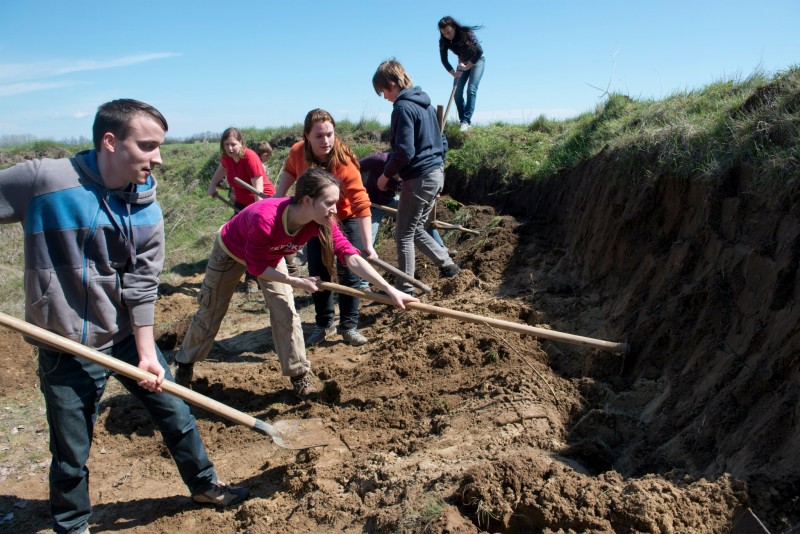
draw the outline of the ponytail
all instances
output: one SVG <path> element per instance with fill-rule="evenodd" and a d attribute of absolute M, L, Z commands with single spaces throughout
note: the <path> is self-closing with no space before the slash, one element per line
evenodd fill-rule
<path fill-rule="evenodd" d="M 312 167 L 305 171 L 298 179 L 295 186 L 295 193 L 291 203 L 296 204 L 299 200 L 307 196 L 315 200 L 327 186 L 333 185 L 340 190 L 342 185 L 332 174 L 318 167 Z M 338 281 L 337 272 L 333 247 L 333 225 L 339 225 L 338 220 L 335 216 L 328 218 L 328 224 L 320 225 L 318 231 L 318 236 L 321 246 L 323 263 L 328 271 L 332 281 Z"/>
<path fill-rule="evenodd" d="M 322 261 L 328 272 L 332 282 L 338 283 L 338 279 L 333 246 L 332 228 L 334 224 L 338 224 L 338 220 L 334 217 L 329 217 L 328 224 L 319 226 L 318 237 L 321 245 Z"/>

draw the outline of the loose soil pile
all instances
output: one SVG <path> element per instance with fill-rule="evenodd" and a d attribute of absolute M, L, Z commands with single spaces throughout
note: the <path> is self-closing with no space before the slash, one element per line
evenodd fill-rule
<path fill-rule="evenodd" d="M 605 159 L 599 158 L 586 167 L 518 197 L 503 207 L 520 215 L 518 219 L 479 205 L 465 207 L 470 219 L 457 221 L 482 233 L 447 236 L 464 271 L 453 280 L 442 280 L 427 259 L 418 260 L 418 277 L 435 288 L 425 303 L 601 339 L 632 342 L 628 357 L 413 312 L 404 313 L 378 304 L 362 303 L 362 331 L 372 342 L 359 348 L 345 346 L 338 335 L 308 352 L 324 390 L 310 402 L 295 401 L 274 357 L 269 319 L 260 299 L 237 294 L 208 361 L 196 367 L 195 390 L 262 419 L 321 418 L 331 439 L 328 446 L 300 452 L 277 448 L 268 438 L 195 409 L 209 453 L 225 481 L 250 486 L 251 498 L 233 510 L 215 510 L 193 504 L 145 411 L 113 381 L 103 403 L 91 459 L 92 531 L 201 532 L 727 532 L 749 506 L 772 528 L 785 530 L 798 521 L 798 398 L 796 270 L 800 252 L 800 222 L 789 213 L 755 222 L 763 207 L 738 193 L 728 196 L 666 177 L 637 192 L 607 186 Z M 48 529 L 46 466 L 31 457 L 43 447 L 40 427 L 17 429 L 9 459 L 0 464 L 0 531 L 35 532 Z M 34 352 L 14 335 L 0 331 L 0 367 L 7 370 L 0 381 L 5 410 L 0 423 L 13 426 L 14 414 L 37 401 Z M 157 315 L 159 343 L 171 355 L 193 313 L 202 272 L 162 289 Z M 449 176 L 453 196 L 466 200 L 481 187 Z M 310 330 L 314 312 L 309 298 L 297 295 L 305 325 Z M 394 258 L 388 241 L 378 249 L 388 262 Z"/>

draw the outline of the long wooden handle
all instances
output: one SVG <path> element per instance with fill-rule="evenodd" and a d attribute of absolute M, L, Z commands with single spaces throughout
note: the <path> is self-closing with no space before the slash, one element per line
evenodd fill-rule
<path fill-rule="evenodd" d="M 435 220 L 431 221 L 431 225 L 437 228 L 457 230 L 477 235 L 481 235 L 479 231 L 466 228 L 460 225 L 456 225 Z M 384 205 L 372 203 L 370 207 L 378 209 L 390 214 L 396 215 L 398 210 Z"/>
<path fill-rule="evenodd" d="M 233 178 L 238 184 L 242 186 L 246 189 L 263 199 L 269 197 L 262 192 L 260 192 L 250 184 L 247 183 L 237 177 Z"/>
<path fill-rule="evenodd" d="M 29 323 L 0 312 L 0 324 L 24 335 L 63 352 L 67 352 L 83 358 L 134 380 L 139 381 L 147 380 L 152 381 L 156 379 L 155 375 L 108 355 Z M 280 436 L 274 427 L 245 413 L 170 381 L 164 380 L 160 386 L 163 391 L 224 418 L 275 438 Z"/>
<path fill-rule="evenodd" d="M 232 202 L 227 199 L 224 198 L 218 194 L 215 194 L 214 197 L 218 199 L 227 205 L 237 213 L 239 211 Z"/>
<path fill-rule="evenodd" d="M 406 303 L 405 308 L 452 318 L 466 322 L 489 325 L 505 330 L 573 344 L 586 346 L 612 352 L 627 353 L 629 349 L 628 343 L 614 342 L 585 337 L 516 323 L 508 321 L 468 313 L 416 302 Z M 386 295 L 358 290 L 329 282 L 318 282 L 318 287 L 329 291 L 342 293 L 383 303 L 393 305 L 391 299 Z"/>
<path fill-rule="evenodd" d="M 368 257 L 367 261 L 382 268 L 383 269 L 407 281 L 411 284 L 425 292 L 428 293 L 432 291 L 431 287 L 416 279 L 390 264 L 378 258 L 370 259 Z"/>
<path fill-rule="evenodd" d="M 443 116 L 440 128 L 440 133 L 444 132 L 446 121 L 447 123 L 447 117 L 449 113 L 454 97 L 457 87 L 458 79 L 454 78 L 453 86 L 449 100 L 447 105 L 446 110 Z"/>
<path fill-rule="evenodd" d="M 435 220 L 431 222 L 432 226 L 439 229 L 447 229 L 458 230 L 463 232 L 470 233 L 476 235 L 480 235 L 480 232 L 475 230 L 466 228 L 461 225 L 456 225 Z"/>

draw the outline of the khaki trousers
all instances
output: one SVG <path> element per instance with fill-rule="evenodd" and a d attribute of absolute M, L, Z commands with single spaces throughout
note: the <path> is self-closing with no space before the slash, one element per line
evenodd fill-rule
<path fill-rule="evenodd" d="M 237 286 L 246 267 L 229 256 L 220 245 L 218 236 L 214 242 L 201 289 L 197 297 L 199 307 L 188 329 L 181 347 L 175 357 L 178 363 L 192 363 L 204 361 L 208 355 Z M 274 345 L 284 376 L 298 376 L 310 371 L 311 365 L 306 356 L 300 318 L 296 311 L 292 289 L 288 284 L 269 281 L 259 278 L 258 281 L 269 310 Z M 287 273 L 286 263 L 282 260 L 276 269 L 283 273 Z"/>

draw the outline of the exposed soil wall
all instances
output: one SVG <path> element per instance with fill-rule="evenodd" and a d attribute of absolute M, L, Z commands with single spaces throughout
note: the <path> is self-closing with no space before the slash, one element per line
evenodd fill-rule
<path fill-rule="evenodd" d="M 676 176 L 663 175 L 637 181 L 622 174 L 613 154 L 605 153 L 570 172 L 563 173 L 536 188 L 513 183 L 500 188 L 486 180 L 447 175 L 447 193 L 466 203 L 491 203 L 504 212 L 544 223 L 551 248 L 564 251 L 559 268 L 581 284 L 580 291 L 599 299 L 611 337 L 630 340 L 632 347 L 622 370 L 604 365 L 576 366 L 551 358 L 551 364 L 567 375 L 589 377 L 584 394 L 590 402 L 582 419 L 576 421 L 571 432 L 599 442 L 582 449 L 589 452 L 588 465 L 610 465 L 629 475 L 678 470 L 696 476 L 714 477 L 726 472 L 748 483 L 753 506 L 766 517 L 788 517 L 791 524 L 800 520 L 800 346 L 797 266 L 800 258 L 800 219 L 790 198 L 775 208 L 754 193 L 752 168 L 745 164 L 723 176 L 713 185 L 698 184 Z M 637 392 L 638 417 L 618 416 L 621 407 L 630 408 L 632 390 Z M 624 181 L 637 185 L 615 186 Z"/>

